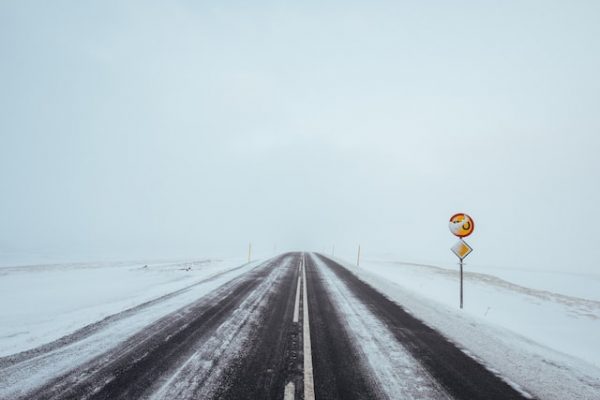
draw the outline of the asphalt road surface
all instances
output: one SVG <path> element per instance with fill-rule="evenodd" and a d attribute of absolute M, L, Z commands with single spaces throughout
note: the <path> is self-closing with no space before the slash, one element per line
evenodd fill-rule
<path fill-rule="evenodd" d="M 100 343 L 102 352 L 85 355 L 87 346 L 99 347 L 99 331 L 116 329 L 117 321 L 143 311 L 135 309 L 87 328 L 45 347 L 0 360 L 0 391 L 3 384 L 9 398 L 28 399 L 290 399 L 426 399 L 503 400 L 531 398 L 515 389 L 463 352 L 440 333 L 430 328 L 338 264 L 323 256 L 306 253 L 289 253 L 276 257 L 229 281 L 206 296 L 150 324 L 125 340 L 117 343 Z M 57 367 L 66 360 L 73 359 L 72 368 Z M 30 376 L 36 376 L 28 385 L 18 386 Z"/>

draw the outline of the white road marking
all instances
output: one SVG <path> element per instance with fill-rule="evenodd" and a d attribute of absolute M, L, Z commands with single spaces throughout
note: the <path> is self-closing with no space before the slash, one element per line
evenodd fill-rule
<path fill-rule="evenodd" d="M 304 365 L 304 400 L 315 400 L 312 359 L 311 346 L 310 331 L 308 307 L 307 292 L 307 284 L 306 277 L 304 253 L 303 254 L 302 270 L 303 292 L 303 343 Z"/>
<path fill-rule="evenodd" d="M 301 275 L 299 275 L 298 278 L 297 288 L 296 293 L 294 310 L 293 317 L 293 321 L 294 323 L 298 323 L 299 317 L 299 306 L 300 300 L 301 280 Z"/>
<path fill-rule="evenodd" d="M 284 400 L 294 400 L 295 394 L 295 386 L 293 382 L 289 382 L 285 387 L 284 394 Z"/>

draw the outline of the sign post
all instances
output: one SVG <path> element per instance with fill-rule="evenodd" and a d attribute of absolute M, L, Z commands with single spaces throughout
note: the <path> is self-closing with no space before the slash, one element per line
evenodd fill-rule
<path fill-rule="evenodd" d="M 462 213 L 458 213 L 451 217 L 449 224 L 450 232 L 461 239 L 451 248 L 451 249 L 455 255 L 459 258 L 460 272 L 460 308 L 463 309 L 463 261 L 473 250 L 462 238 L 469 236 L 474 231 L 474 221 L 469 215 Z"/>

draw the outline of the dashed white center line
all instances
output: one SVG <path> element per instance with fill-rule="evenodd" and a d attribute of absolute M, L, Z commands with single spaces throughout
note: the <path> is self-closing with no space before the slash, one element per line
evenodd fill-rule
<path fill-rule="evenodd" d="M 303 292 L 303 344 L 304 366 L 304 400 L 315 400 L 312 358 L 310 332 L 307 293 L 307 287 L 304 252 L 302 255 L 302 270 Z"/>
<path fill-rule="evenodd" d="M 304 400 L 315 400 L 313 371 L 311 345 L 308 309 L 307 290 L 305 264 L 305 257 L 303 253 L 299 267 L 300 274 L 298 278 L 295 301 L 293 319 L 293 323 L 298 323 L 299 319 L 300 294 L 302 285 L 303 322 L 303 344 L 304 366 Z M 294 400 L 295 394 L 295 385 L 290 380 L 285 387 L 284 392 L 284 400 Z"/>
<path fill-rule="evenodd" d="M 293 317 L 293 321 L 294 323 L 298 323 L 299 317 L 299 306 L 300 300 L 301 280 L 301 275 L 299 275 L 298 278 L 297 288 L 296 293 L 294 310 Z"/>
<path fill-rule="evenodd" d="M 293 382 L 289 382 L 285 387 L 284 394 L 284 400 L 294 400 L 295 394 L 295 386 Z"/>

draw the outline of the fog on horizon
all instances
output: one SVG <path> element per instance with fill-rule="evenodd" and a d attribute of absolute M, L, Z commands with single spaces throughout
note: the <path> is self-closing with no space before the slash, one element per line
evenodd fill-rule
<path fill-rule="evenodd" d="M 476 249 L 467 261 L 476 264 L 599 273 L 600 181 L 600 48 L 599 3 L 594 1 L 414 2 L 229 2 L 225 3 L 113 1 L 105 2 L 43 1 L 5 1 L 0 6 L 0 265 L 10 264 L 21 255 L 40 254 L 59 260 L 244 256 L 249 241 L 260 255 L 291 250 L 330 251 L 335 245 L 337 255 L 353 261 L 358 243 L 366 256 L 446 264 L 455 263 L 447 220 L 458 211 L 473 215 L 477 230 L 467 241 Z"/>

